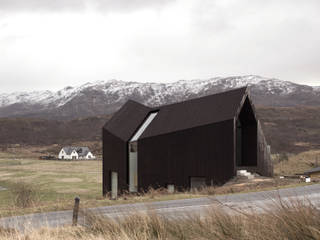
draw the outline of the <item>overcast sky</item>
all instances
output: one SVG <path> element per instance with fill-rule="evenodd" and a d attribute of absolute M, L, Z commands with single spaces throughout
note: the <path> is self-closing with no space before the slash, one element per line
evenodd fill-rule
<path fill-rule="evenodd" d="M 0 0 L 0 92 L 43 89 L 56 90 L 69 85 L 74 85 L 97 80 L 119 79 L 127 81 L 137 81 L 170 82 L 182 79 L 191 79 L 253 74 L 312 85 L 320 85 L 320 0 L 140 0 Z"/>

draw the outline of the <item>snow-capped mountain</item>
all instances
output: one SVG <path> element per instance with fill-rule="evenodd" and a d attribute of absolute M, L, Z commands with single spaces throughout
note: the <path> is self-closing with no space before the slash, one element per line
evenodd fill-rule
<path fill-rule="evenodd" d="M 296 84 L 291 82 L 251 75 L 222 78 L 219 77 L 207 79 L 191 80 L 190 81 L 182 80 L 171 83 L 149 83 L 129 82 L 117 80 L 101 81 L 97 81 L 79 86 L 71 87 L 67 87 L 57 92 L 49 91 L 23 92 L 9 93 L 0 93 L 0 117 L 11 117 L 15 116 L 28 117 L 35 117 L 61 119 L 70 119 L 105 114 L 110 114 L 117 110 L 126 100 L 131 99 L 142 103 L 151 106 L 166 104 L 210 94 L 244 86 L 249 86 L 255 105 L 274 106 L 320 105 L 320 87 L 314 87 Z"/>

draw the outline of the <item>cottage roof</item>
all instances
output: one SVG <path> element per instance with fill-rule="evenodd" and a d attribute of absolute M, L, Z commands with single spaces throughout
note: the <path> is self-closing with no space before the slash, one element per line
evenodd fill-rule
<path fill-rule="evenodd" d="M 68 147 L 63 147 L 63 150 L 67 153 L 65 154 L 69 155 L 75 150 L 78 154 L 79 157 L 86 156 L 90 151 L 88 147 L 76 147 L 66 146 Z"/>
<path fill-rule="evenodd" d="M 63 147 L 64 152 L 68 155 L 70 155 L 71 154 L 74 149 L 75 151 L 75 148 L 73 147 L 66 146 L 68 147 Z"/>
<path fill-rule="evenodd" d="M 181 102 L 162 106 L 154 108 L 150 108 L 133 101 L 128 101 L 112 118 L 104 127 L 108 131 L 126 141 L 130 139 L 150 113 L 157 111 L 158 113 L 151 123 L 146 129 L 141 136 L 140 139 L 196 127 L 200 126 L 224 121 L 232 119 L 236 116 L 238 109 L 247 92 L 247 88 L 245 87 L 220 93 Z"/>

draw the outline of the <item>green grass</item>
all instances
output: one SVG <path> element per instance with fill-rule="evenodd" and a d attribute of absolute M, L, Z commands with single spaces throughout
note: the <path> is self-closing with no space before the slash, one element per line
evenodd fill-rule
<path fill-rule="evenodd" d="M 16 160 L 10 155 L 10 159 L 0 154 L 0 186 L 7 188 L 5 191 L 0 191 L 0 216 L 15 215 L 46 211 L 72 209 L 75 196 L 80 196 L 82 207 L 88 207 L 103 206 L 115 204 L 140 202 L 149 201 L 168 200 L 195 197 L 200 197 L 196 194 L 182 193 L 169 195 L 167 194 L 156 194 L 156 196 L 147 196 L 149 195 L 138 196 L 134 195 L 121 197 L 115 201 L 102 197 L 102 161 L 63 161 L 41 160 L 33 159 L 29 158 Z M 15 196 L 11 190 L 20 183 L 25 183 L 31 185 L 36 189 L 39 196 L 39 200 L 35 206 L 27 208 L 20 208 L 14 205 L 14 200 Z"/>
<path fill-rule="evenodd" d="M 102 187 L 101 182 L 102 175 L 101 170 L 101 161 L 66 162 L 54 161 L 48 161 L 33 159 L 22 159 L 16 160 L 10 156 L 9 159 L 1 155 L 0 162 L 0 186 L 7 188 L 9 190 L 0 191 L 0 214 L 6 214 L 11 211 L 17 211 L 13 204 L 13 200 L 14 196 L 10 190 L 16 186 L 16 184 L 26 183 L 35 187 L 40 195 L 40 200 L 39 207 L 47 207 L 51 205 L 55 207 L 57 203 L 68 202 L 72 203 L 74 197 L 79 196 L 84 200 L 96 199 L 101 196 Z"/>

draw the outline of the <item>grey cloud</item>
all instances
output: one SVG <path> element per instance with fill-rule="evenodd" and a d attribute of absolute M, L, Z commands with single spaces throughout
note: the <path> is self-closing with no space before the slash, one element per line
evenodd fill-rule
<path fill-rule="evenodd" d="M 0 11 L 10 11 L 12 12 L 27 11 L 80 11 L 85 9 L 88 7 L 92 7 L 98 10 L 105 11 L 129 11 L 142 8 L 153 7 L 160 7 L 176 0 L 93 0 L 89 1 L 81 0 L 0 0 Z"/>
<path fill-rule="evenodd" d="M 2 9 L 9 13 L 13 11 L 45 11 L 49 12 L 70 11 L 81 11 L 87 9 L 92 9 L 107 13 L 111 11 L 120 12 L 148 8 L 165 8 L 163 12 L 168 10 L 170 14 L 158 14 L 154 23 L 143 25 L 134 32 L 129 30 L 135 27 L 135 15 L 128 17 L 122 16 L 125 22 L 117 26 L 118 15 L 114 22 L 115 28 L 101 30 L 110 41 L 101 44 L 99 50 L 89 51 L 92 43 L 83 44 L 84 56 L 81 61 L 74 57 L 74 53 L 70 52 L 68 44 L 61 44 L 61 55 L 70 60 L 64 60 L 65 64 L 60 64 L 60 59 L 47 55 L 39 60 L 32 58 L 32 51 L 27 55 L 16 50 L 19 45 L 28 47 L 29 42 L 21 39 L 18 31 L 8 31 L 11 36 L 0 36 L 0 77 L 10 83 L 15 83 L 19 86 L 28 86 L 30 82 L 34 82 L 33 86 L 46 86 L 49 82 L 60 87 L 65 86 L 66 78 L 76 82 L 97 79 L 119 78 L 124 80 L 145 81 L 159 81 L 164 82 L 170 80 L 212 77 L 219 76 L 254 74 L 279 78 L 285 80 L 320 85 L 320 72 L 319 68 L 320 56 L 320 19 L 318 15 L 320 4 L 320 0 L 310 0 L 306 1 L 296 0 L 246 0 L 236 1 L 214 0 L 88 0 L 0 0 L 0 14 Z M 123 36 L 128 36 L 123 42 L 113 41 L 113 36 Z M 9 29 L 11 23 L 8 18 L 8 23 L 0 24 L 0 28 Z M 114 20 L 111 15 L 106 17 L 105 21 Z M 110 44 L 116 51 L 108 52 Z M 16 48 L 15 44 L 10 48 L 11 43 L 19 42 Z M 92 34 L 96 33 L 98 38 L 101 34 L 95 30 Z M 46 44 L 55 44 L 54 39 Z M 60 37 L 59 31 L 52 31 Z M 41 50 L 35 49 L 33 53 L 37 53 Z M 83 30 L 88 30 L 88 26 L 84 26 Z M 19 84 L 18 80 L 27 82 Z M 47 48 L 42 47 L 42 51 Z"/>

